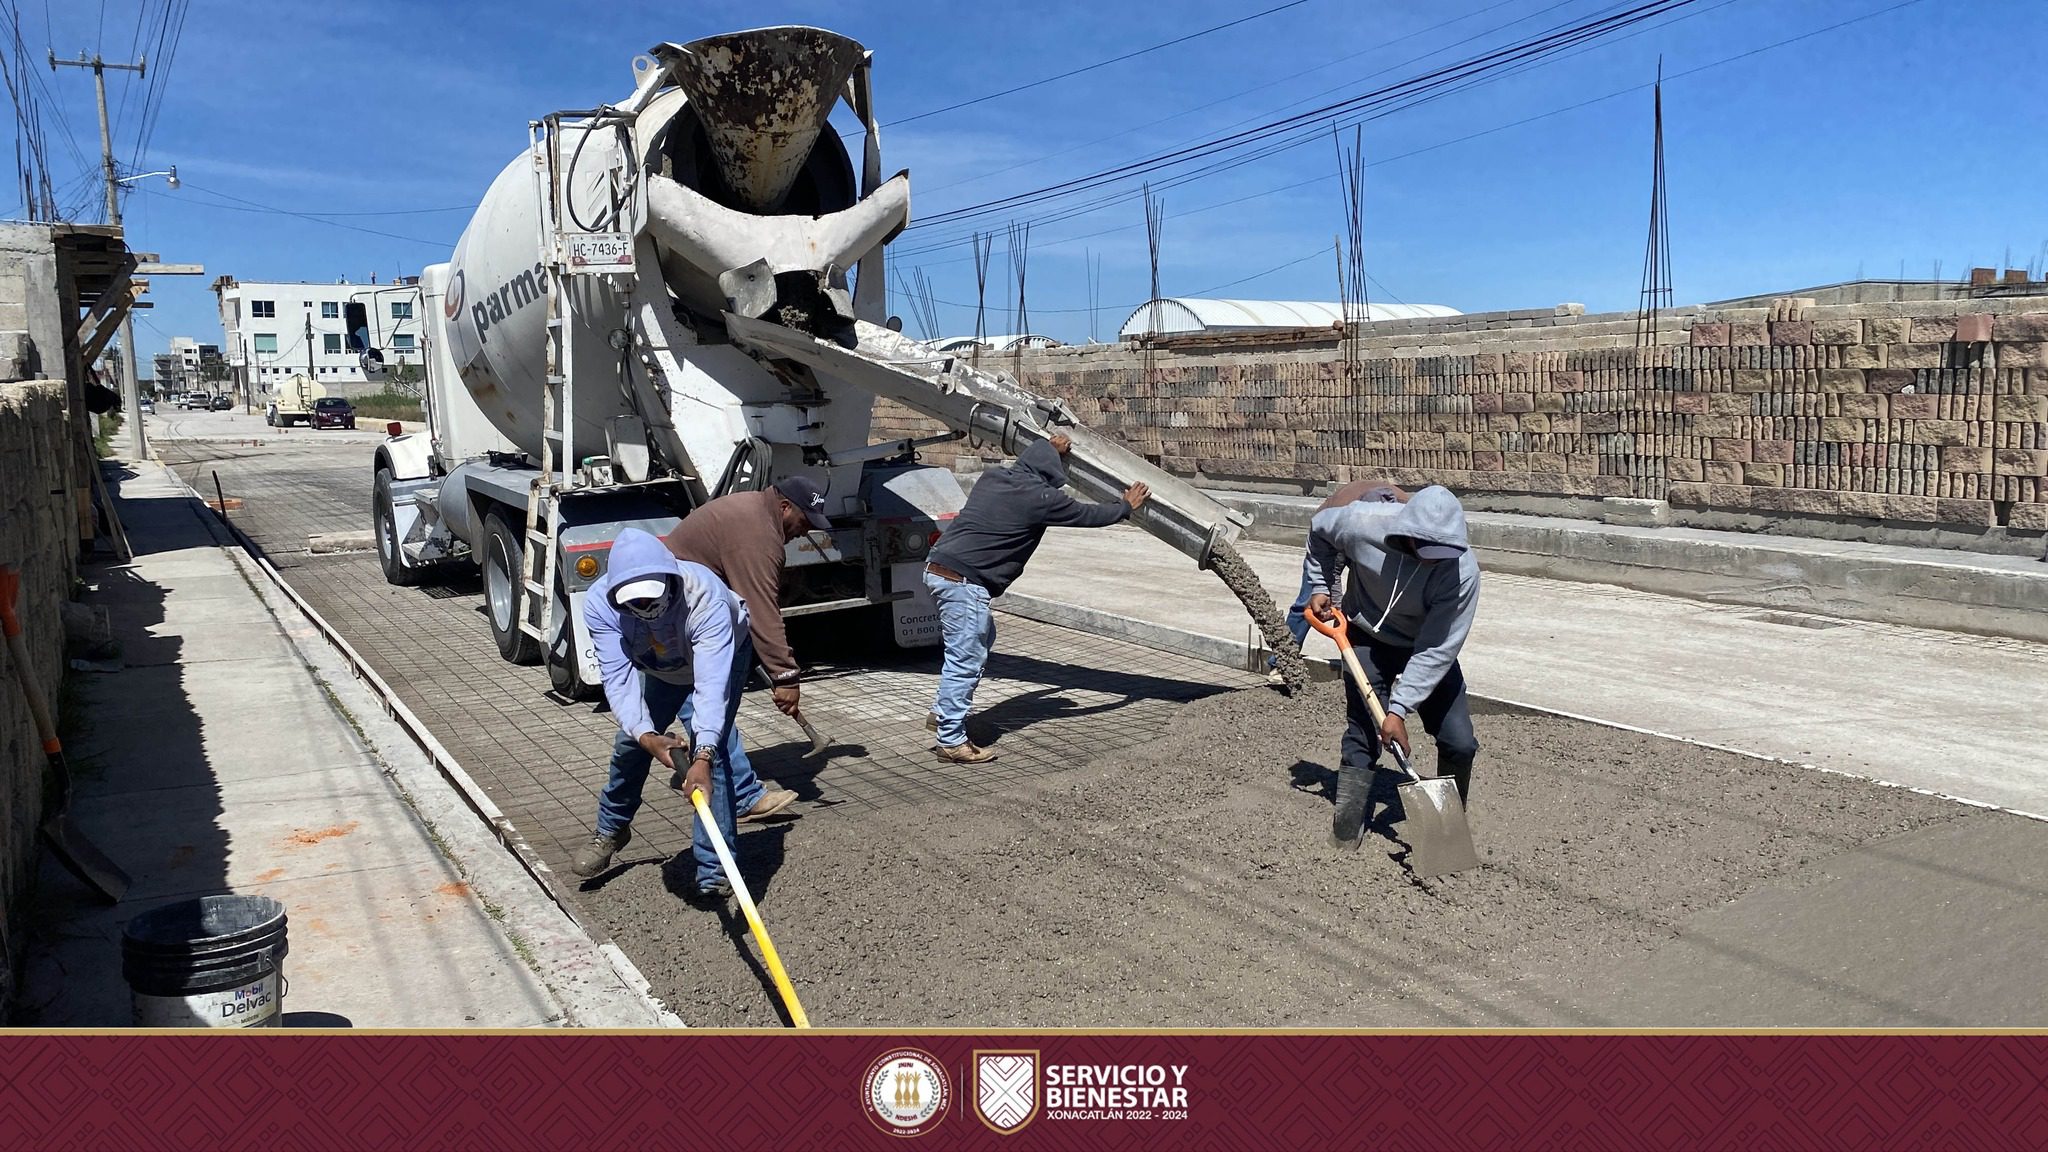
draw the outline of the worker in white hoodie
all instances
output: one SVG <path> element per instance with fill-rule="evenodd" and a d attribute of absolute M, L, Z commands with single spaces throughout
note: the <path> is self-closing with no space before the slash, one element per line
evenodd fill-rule
<path fill-rule="evenodd" d="M 1432 485 L 1414 493 L 1406 503 L 1355 502 L 1318 511 L 1311 524 L 1305 575 L 1312 590 L 1306 610 L 1327 621 L 1335 618 L 1329 574 L 1343 568 L 1349 576 L 1340 601 L 1352 641 L 1387 712 L 1384 725 L 1375 725 L 1364 701 L 1347 677 L 1347 729 L 1342 743 L 1332 840 L 1353 847 L 1361 840 L 1371 781 L 1384 740 L 1409 752 L 1407 718 L 1418 715 L 1438 749 L 1437 775 L 1454 777 L 1461 799 L 1468 793 L 1477 745 L 1458 656 L 1477 612 L 1480 569 L 1470 549 L 1463 507 L 1448 489 Z"/>

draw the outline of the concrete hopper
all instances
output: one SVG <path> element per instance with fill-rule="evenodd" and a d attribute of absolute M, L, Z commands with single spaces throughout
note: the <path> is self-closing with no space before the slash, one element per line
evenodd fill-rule
<path fill-rule="evenodd" d="M 698 115 L 723 178 L 748 209 L 762 214 L 775 211 L 788 193 L 827 122 L 830 111 L 865 52 L 859 42 L 810 26 L 783 26 L 709 37 L 685 45 L 674 76 Z"/>

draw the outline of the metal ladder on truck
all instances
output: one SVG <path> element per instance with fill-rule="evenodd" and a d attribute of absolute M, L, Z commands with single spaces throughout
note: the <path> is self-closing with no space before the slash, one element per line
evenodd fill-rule
<path fill-rule="evenodd" d="M 538 474 L 529 488 L 522 554 L 522 582 L 525 594 L 518 628 L 539 644 L 544 660 L 564 623 L 556 617 L 561 494 L 580 488 L 574 439 L 574 291 L 579 280 L 588 280 L 588 270 L 572 266 L 568 258 L 569 236 L 581 230 L 564 226 L 562 210 L 568 173 L 562 169 L 561 129 L 563 117 L 580 117 L 592 122 L 586 130 L 599 131 L 595 122 L 607 114 L 603 111 L 558 112 L 528 125 L 547 297 L 546 344 L 543 386 L 543 430 Z M 574 661 L 573 650 L 563 658 Z"/>

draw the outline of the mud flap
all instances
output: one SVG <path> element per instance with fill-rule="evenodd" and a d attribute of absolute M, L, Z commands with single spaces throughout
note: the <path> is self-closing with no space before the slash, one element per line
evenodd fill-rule
<path fill-rule="evenodd" d="M 937 605 L 923 581 L 923 562 L 893 564 L 891 570 L 892 587 L 900 591 L 907 590 L 911 595 L 892 602 L 895 642 L 901 648 L 929 647 L 942 643 Z"/>

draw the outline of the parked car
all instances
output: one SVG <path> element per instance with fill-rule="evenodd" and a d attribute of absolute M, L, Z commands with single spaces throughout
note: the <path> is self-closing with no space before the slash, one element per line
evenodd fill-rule
<path fill-rule="evenodd" d="M 186 393 L 180 397 L 177 404 L 179 408 L 188 410 L 195 409 L 203 409 L 208 401 L 203 393 Z"/>
<path fill-rule="evenodd" d="M 347 399 L 339 397 L 323 397 L 314 402 L 311 413 L 311 427 L 316 428 L 339 428 L 354 429 L 356 425 L 355 413 L 352 405 Z"/>
<path fill-rule="evenodd" d="M 140 410 L 145 414 L 149 414 L 153 415 L 155 412 L 155 405 L 152 399 L 145 397 L 140 400 Z"/>
<path fill-rule="evenodd" d="M 213 397 L 210 406 L 210 410 L 217 411 L 231 410 L 235 403 L 230 395 L 223 393 Z"/>

